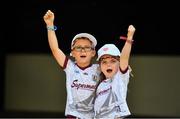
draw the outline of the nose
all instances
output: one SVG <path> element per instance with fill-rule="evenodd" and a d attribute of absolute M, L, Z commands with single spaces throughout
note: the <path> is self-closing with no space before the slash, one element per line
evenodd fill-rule
<path fill-rule="evenodd" d="M 85 52 L 85 48 L 82 47 L 81 52 Z"/>
<path fill-rule="evenodd" d="M 111 62 L 107 62 L 107 66 L 110 67 L 111 66 Z"/>

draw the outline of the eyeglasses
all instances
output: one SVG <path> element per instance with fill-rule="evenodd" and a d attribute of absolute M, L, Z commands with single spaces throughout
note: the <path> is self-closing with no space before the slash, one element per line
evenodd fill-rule
<path fill-rule="evenodd" d="M 95 49 L 89 46 L 82 47 L 80 46 L 75 46 L 74 45 L 73 50 L 80 52 L 83 50 L 88 52 L 89 51 L 93 50 Z"/>

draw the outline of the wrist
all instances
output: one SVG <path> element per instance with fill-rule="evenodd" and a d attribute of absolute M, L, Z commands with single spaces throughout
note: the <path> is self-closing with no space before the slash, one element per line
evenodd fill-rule
<path fill-rule="evenodd" d="M 124 40 L 128 43 L 132 44 L 134 41 L 131 36 L 131 39 L 130 37 L 120 36 L 120 39 Z"/>
<path fill-rule="evenodd" d="M 134 40 L 128 40 L 127 38 L 126 42 L 132 44 L 133 44 Z"/>
<path fill-rule="evenodd" d="M 54 26 L 54 22 L 49 22 L 45 24 L 47 25 L 45 26 Z"/>
<path fill-rule="evenodd" d="M 46 30 L 50 30 L 53 31 L 57 30 L 57 26 L 53 25 L 50 26 L 49 24 L 46 28 L 48 29 Z"/>

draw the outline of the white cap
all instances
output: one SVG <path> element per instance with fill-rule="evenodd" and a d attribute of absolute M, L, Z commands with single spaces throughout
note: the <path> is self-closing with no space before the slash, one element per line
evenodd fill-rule
<path fill-rule="evenodd" d="M 84 37 L 88 38 L 93 44 L 94 47 L 96 47 L 97 43 L 97 41 L 95 37 L 90 34 L 86 33 L 80 33 L 75 36 L 74 37 L 71 43 L 71 48 L 74 44 L 74 42 L 77 38 Z"/>
<path fill-rule="evenodd" d="M 106 55 L 116 56 L 120 56 L 120 52 L 118 48 L 113 44 L 105 44 L 105 45 L 101 47 L 98 51 L 98 55 L 97 62 L 102 56 L 108 54 Z"/>

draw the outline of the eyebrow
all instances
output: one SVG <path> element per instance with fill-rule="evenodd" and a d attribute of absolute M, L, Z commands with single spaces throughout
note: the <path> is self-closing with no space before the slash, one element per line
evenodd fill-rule
<path fill-rule="evenodd" d="M 103 58 L 104 57 L 100 58 L 100 62 L 101 61 L 105 59 L 110 58 L 114 59 L 119 60 L 119 57 L 113 56 L 109 56 L 105 57 Z"/>
<path fill-rule="evenodd" d="M 78 39 L 82 39 L 87 40 L 90 42 L 92 47 L 94 48 L 93 42 L 88 38 L 86 37 L 79 37 L 75 39 L 72 46 L 74 46 Z"/>

